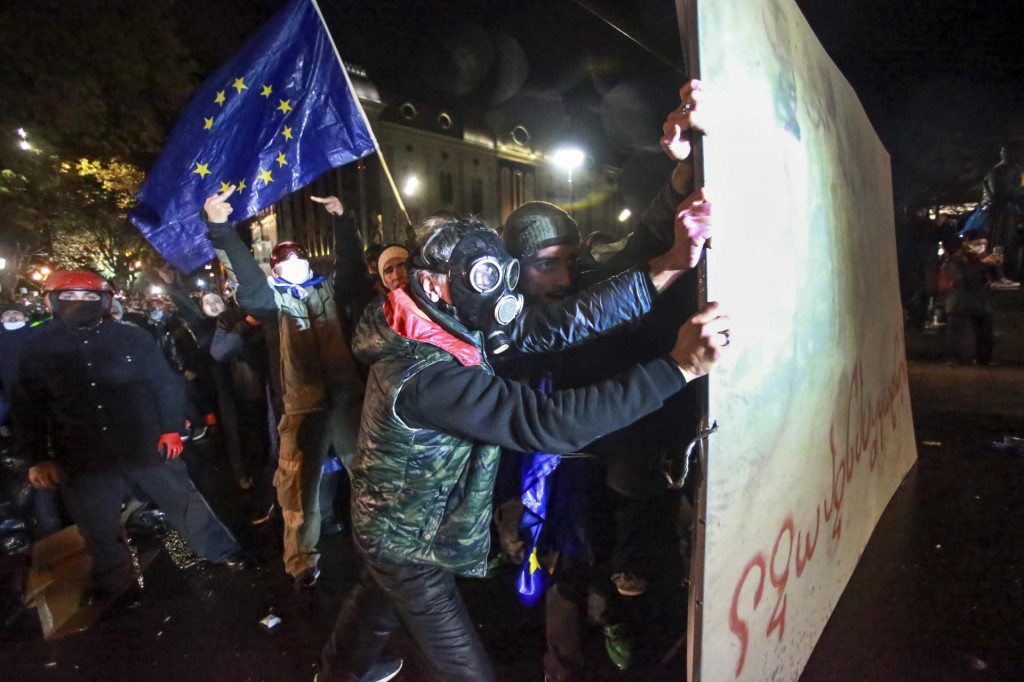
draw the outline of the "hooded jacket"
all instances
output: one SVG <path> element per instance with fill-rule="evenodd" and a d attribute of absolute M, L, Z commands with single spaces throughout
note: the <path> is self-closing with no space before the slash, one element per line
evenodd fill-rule
<path fill-rule="evenodd" d="M 486 567 L 492 494 L 501 447 L 524 451 L 567 453 L 658 408 L 686 383 L 680 370 L 665 356 L 592 386 L 545 395 L 516 382 L 496 377 L 482 349 L 482 334 L 468 331 L 459 321 L 431 306 L 412 283 L 370 306 L 355 331 L 353 350 L 358 360 L 371 364 L 355 458 L 351 469 L 353 539 L 370 560 L 390 564 L 432 564 L 465 576 L 483 576 Z M 576 315 L 566 332 L 574 336 L 587 318 Z"/>

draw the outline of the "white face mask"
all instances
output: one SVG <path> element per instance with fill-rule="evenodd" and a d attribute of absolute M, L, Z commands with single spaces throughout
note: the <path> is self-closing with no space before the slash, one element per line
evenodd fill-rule
<path fill-rule="evenodd" d="M 278 264 L 276 268 L 279 274 L 279 278 L 294 284 L 301 285 L 310 279 L 311 275 L 310 263 L 307 260 L 295 258 L 291 258 Z"/>
<path fill-rule="evenodd" d="M 154 309 L 149 312 L 149 317 L 154 320 L 161 320 L 164 316 L 164 311 L 159 309 Z"/>
<path fill-rule="evenodd" d="M 12 321 L 10 322 L 3 322 L 3 326 L 5 330 L 10 331 L 14 331 L 25 327 L 27 323 L 24 321 Z"/>
<path fill-rule="evenodd" d="M 973 253 L 979 255 L 984 253 L 986 249 L 986 245 L 982 244 L 975 245 L 968 246 L 968 250 Z"/>

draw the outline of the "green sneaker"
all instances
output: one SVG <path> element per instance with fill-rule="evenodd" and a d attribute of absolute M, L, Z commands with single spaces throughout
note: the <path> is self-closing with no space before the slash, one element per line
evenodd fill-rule
<path fill-rule="evenodd" d="M 624 624 L 604 626 L 605 647 L 610 659 L 620 671 L 624 671 L 632 664 L 633 642 Z"/>

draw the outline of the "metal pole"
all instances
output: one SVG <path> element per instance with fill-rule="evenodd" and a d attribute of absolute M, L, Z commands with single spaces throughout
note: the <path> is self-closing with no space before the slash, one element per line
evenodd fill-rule
<path fill-rule="evenodd" d="M 349 91 L 358 110 L 366 126 L 369 135 L 377 153 L 386 177 L 391 187 L 400 211 L 404 217 L 407 224 L 412 224 L 409 216 L 379 145 L 366 114 L 352 85 L 347 70 L 316 0 L 310 0 L 318 14 L 338 60 Z"/>

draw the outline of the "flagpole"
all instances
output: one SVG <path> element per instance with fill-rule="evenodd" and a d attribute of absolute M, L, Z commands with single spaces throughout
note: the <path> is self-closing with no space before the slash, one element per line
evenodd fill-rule
<path fill-rule="evenodd" d="M 372 128 L 359 99 L 352 85 L 349 75 L 328 27 L 321 10 L 316 0 L 310 0 L 319 17 L 338 60 L 349 91 L 364 122 L 378 156 L 387 179 L 392 189 L 400 211 L 404 217 L 407 225 L 412 225 L 411 220 L 393 178 Z"/>

